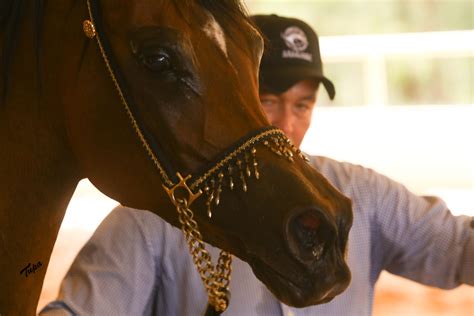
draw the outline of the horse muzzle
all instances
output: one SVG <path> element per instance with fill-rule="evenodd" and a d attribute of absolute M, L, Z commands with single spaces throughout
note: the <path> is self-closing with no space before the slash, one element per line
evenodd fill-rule
<path fill-rule="evenodd" d="M 350 271 L 345 260 L 348 237 L 353 219 L 351 201 L 328 183 L 326 179 L 303 161 L 297 162 L 290 167 L 282 165 L 268 157 L 263 157 L 261 161 L 262 182 L 261 187 L 255 189 L 266 202 L 256 206 L 253 211 L 258 213 L 260 208 L 270 207 L 274 210 L 260 222 L 248 224 L 255 227 L 260 226 L 273 227 L 270 232 L 262 231 L 257 235 L 251 235 L 244 243 L 248 245 L 247 258 L 255 274 L 279 300 L 290 306 L 301 307 L 325 303 L 331 300 L 346 289 L 351 279 Z M 263 249 L 255 243 L 255 240 L 268 243 L 268 248 Z M 254 201 L 259 198 L 250 192 L 248 199 Z M 254 218 L 260 218 L 257 213 Z"/>

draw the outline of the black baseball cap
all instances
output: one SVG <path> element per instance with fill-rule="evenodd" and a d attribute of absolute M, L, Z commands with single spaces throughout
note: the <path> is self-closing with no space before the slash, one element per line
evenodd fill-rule
<path fill-rule="evenodd" d="M 313 79 L 323 84 L 327 91 L 331 100 L 335 95 L 335 88 L 332 82 L 323 75 L 323 67 L 320 54 L 318 37 L 314 30 L 306 23 L 298 19 L 284 17 L 273 14 L 271 15 L 253 15 L 251 18 L 262 33 L 266 39 L 265 48 L 260 67 L 260 85 L 261 89 L 276 93 L 282 93 L 288 89 L 297 82 L 306 79 Z"/>

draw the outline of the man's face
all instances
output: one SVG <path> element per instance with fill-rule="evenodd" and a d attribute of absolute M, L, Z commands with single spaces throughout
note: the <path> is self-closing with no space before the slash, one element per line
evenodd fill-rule
<path fill-rule="evenodd" d="M 260 96 L 260 100 L 264 110 L 271 124 L 281 129 L 297 147 L 299 147 L 310 125 L 313 109 L 315 105 L 318 86 L 316 82 L 309 80 L 304 80 L 298 82 L 281 94 L 274 94 L 261 92 Z"/>

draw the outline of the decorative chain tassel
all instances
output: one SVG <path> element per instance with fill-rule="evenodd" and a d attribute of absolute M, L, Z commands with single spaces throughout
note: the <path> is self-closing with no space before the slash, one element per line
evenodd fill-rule
<path fill-rule="evenodd" d="M 229 289 L 232 259 L 232 255 L 224 250 L 220 252 L 216 266 L 213 265 L 210 254 L 205 248 L 201 233 L 199 231 L 197 222 L 193 218 L 193 212 L 188 206 L 186 199 L 177 199 L 177 210 L 182 230 L 187 241 L 192 258 L 206 289 L 208 295 L 209 309 L 218 315 L 227 309 L 229 301 Z"/>
<path fill-rule="evenodd" d="M 242 153 L 234 159 L 228 162 L 226 166 L 222 166 L 220 170 L 214 176 L 210 176 L 205 183 L 203 189 L 206 196 L 207 217 L 212 218 L 212 205 L 218 206 L 220 202 L 220 197 L 224 188 L 227 187 L 232 191 L 236 184 L 235 179 L 239 180 L 241 188 L 246 193 L 248 189 L 248 181 L 253 175 L 257 181 L 260 177 L 259 166 L 257 159 L 257 151 L 255 147 L 251 147 L 250 149 Z M 308 158 L 299 151 L 286 136 L 279 134 L 271 137 L 263 141 L 263 145 L 279 156 L 285 158 L 290 162 L 294 162 L 294 156 L 296 155 L 308 162 Z"/>
<path fill-rule="evenodd" d="M 234 178 L 238 178 L 242 189 L 245 193 L 248 189 L 248 185 L 247 181 L 252 175 L 252 170 L 256 180 L 259 179 L 260 175 L 258 168 L 258 163 L 256 157 L 256 148 L 251 148 L 251 154 L 245 153 L 234 161 L 229 163 L 227 167 L 222 169 L 228 169 L 225 175 L 223 170 L 218 172 L 217 177 L 210 178 L 205 184 L 203 189 L 206 196 L 206 200 L 207 214 L 210 219 L 212 216 L 212 205 L 218 206 L 220 202 L 220 197 L 224 188 L 227 187 L 231 190 L 233 190 L 235 186 Z"/>

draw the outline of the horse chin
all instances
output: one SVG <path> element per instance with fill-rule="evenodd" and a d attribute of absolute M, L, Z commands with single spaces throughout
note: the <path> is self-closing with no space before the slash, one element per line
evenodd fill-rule
<path fill-rule="evenodd" d="M 319 276 L 314 274 L 310 274 L 305 278 L 297 277 L 293 278 L 285 276 L 274 269 L 269 265 L 259 259 L 254 257 L 250 261 L 251 268 L 258 279 L 262 281 L 268 288 L 280 301 L 289 306 L 300 308 L 322 304 L 329 302 L 346 289 L 349 284 L 351 279 L 349 270 L 347 266 L 344 267 L 337 277 L 338 280 L 335 284 L 334 281 L 328 281 L 327 276 Z M 298 279 L 303 281 L 298 283 Z"/>

